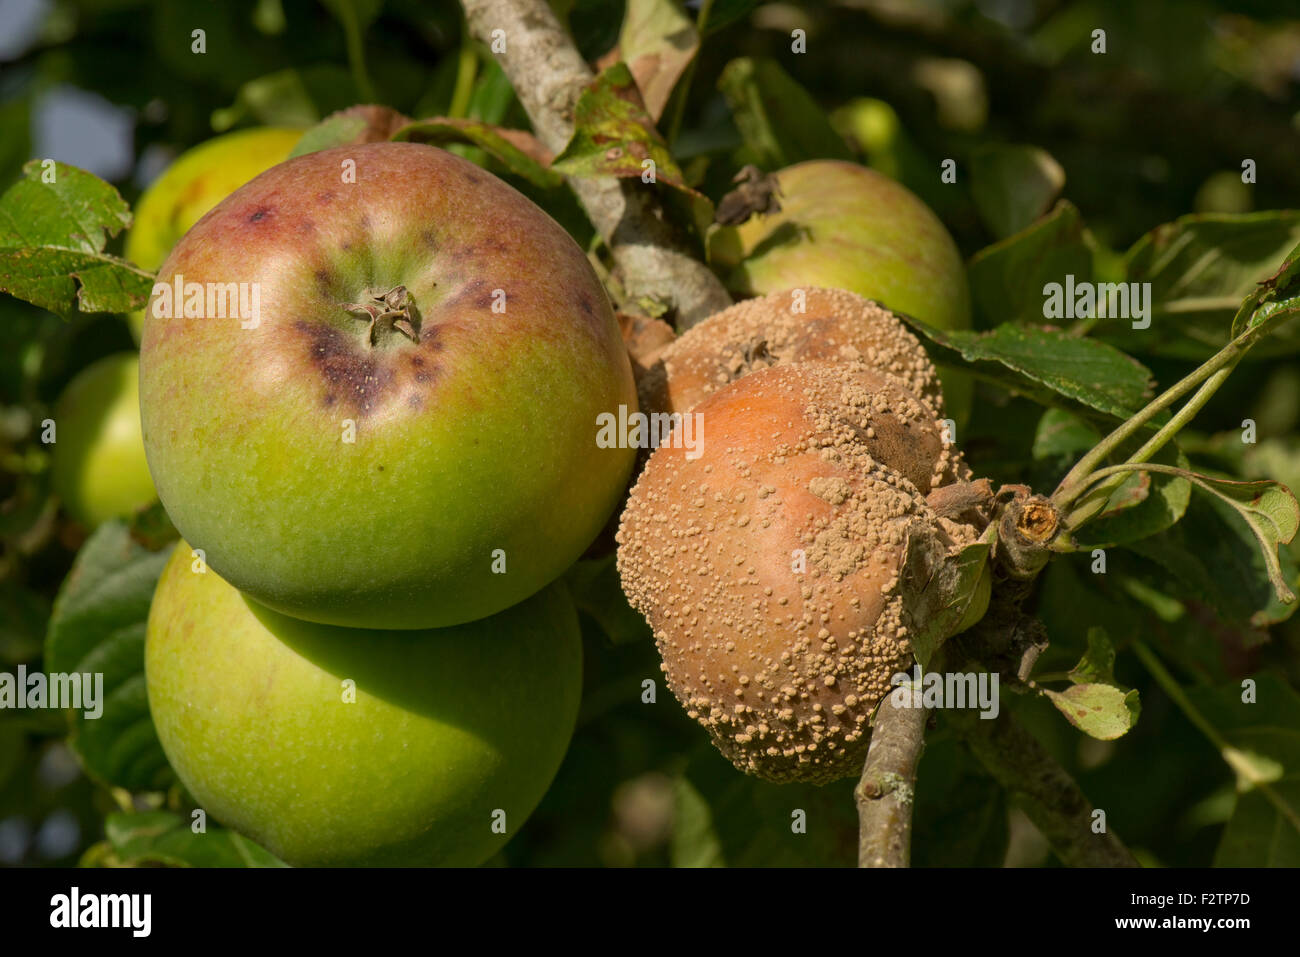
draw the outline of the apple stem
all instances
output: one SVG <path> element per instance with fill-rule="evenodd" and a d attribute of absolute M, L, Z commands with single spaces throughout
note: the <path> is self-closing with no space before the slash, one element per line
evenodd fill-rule
<path fill-rule="evenodd" d="M 419 335 L 415 320 L 412 297 L 404 286 L 398 285 L 385 292 L 368 289 L 366 302 L 345 304 L 344 308 L 358 317 L 368 321 L 368 341 L 371 346 L 377 345 L 380 329 L 394 329 L 414 342 L 419 343 Z"/>

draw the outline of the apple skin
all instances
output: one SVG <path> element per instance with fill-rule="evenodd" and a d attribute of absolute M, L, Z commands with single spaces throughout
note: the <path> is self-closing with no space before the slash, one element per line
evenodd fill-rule
<path fill-rule="evenodd" d="M 133 353 L 120 353 L 101 358 L 78 373 L 63 391 L 54 408 L 55 440 L 51 454 L 52 485 L 71 516 L 91 528 L 110 518 L 127 515 L 158 500 L 148 469 L 142 438 L 138 390 L 138 357 Z"/>
<path fill-rule="evenodd" d="M 944 330 L 969 329 L 972 321 L 969 288 L 960 251 L 941 221 L 917 196 L 896 181 L 861 165 L 835 160 L 811 160 L 778 171 L 781 211 L 770 215 L 756 214 L 740 226 L 716 228 L 709 237 L 709 260 L 733 293 L 750 296 L 765 295 L 787 288 L 816 286 L 848 290 Z M 960 424 L 968 417 L 974 383 L 965 372 L 947 367 L 939 368 L 948 413 Z"/>
<path fill-rule="evenodd" d="M 525 821 L 549 786 L 568 748 L 581 697 L 582 649 L 576 610 L 559 583 L 495 617 L 453 628 L 426 632 L 358 631 L 300 621 L 258 606 L 209 570 L 195 574 L 191 549 L 181 542 L 160 577 L 147 625 L 145 662 L 149 707 L 164 751 L 183 784 L 206 811 L 293 865 L 477 866 L 499 850 Z M 493 833 L 492 814 L 504 809 L 506 833 Z M 344 680 L 355 681 L 355 702 L 344 702 Z"/>
<path fill-rule="evenodd" d="M 124 250 L 125 257 L 145 270 L 155 270 L 160 266 L 177 241 L 209 210 L 232 192 L 265 170 L 287 158 L 304 131 L 299 129 L 264 127 L 227 133 L 205 142 L 185 152 L 154 181 L 137 202 L 132 226 L 127 235 Z M 132 332 L 139 343 L 144 314 L 143 309 L 128 315 Z"/>
<path fill-rule="evenodd" d="M 141 351 L 141 401 L 146 453 L 159 495 L 176 526 L 226 580 L 262 603 L 296 617 L 355 628 L 436 628 L 485 617 L 516 603 L 558 577 L 594 539 L 624 492 L 637 450 L 597 447 L 598 415 L 637 407 L 630 363 L 605 292 L 581 249 L 550 217 L 511 187 L 470 163 L 435 147 L 407 143 L 381 143 L 324 150 L 281 163 L 227 198 L 183 237 L 159 273 L 159 282 L 256 282 L 260 291 L 260 323 L 245 330 L 238 318 L 159 318 L 163 303 L 157 287 L 146 320 Z M 400 284 L 408 291 L 419 317 L 419 342 L 380 323 L 372 345 L 368 322 L 344 306 Z M 354 162 L 356 183 L 340 180 Z"/>

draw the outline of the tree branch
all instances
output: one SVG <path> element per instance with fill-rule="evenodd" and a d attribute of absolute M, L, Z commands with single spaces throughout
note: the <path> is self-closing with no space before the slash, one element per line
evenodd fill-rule
<path fill-rule="evenodd" d="M 880 704 L 872 730 L 870 744 L 861 779 L 855 791 L 859 820 L 859 868 L 909 867 L 912 812 L 917 768 L 923 748 L 923 737 L 930 709 L 893 706 L 892 696 L 887 696 Z"/>
<path fill-rule="evenodd" d="M 1022 486 L 1006 486 L 998 493 L 1005 501 L 998 516 L 999 537 L 991 560 L 994 580 L 993 596 L 984 618 L 969 630 L 953 637 L 942 649 L 949 667 L 962 670 L 998 672 L 1002 689 L 1025 682 L 1048 639 L 1040 621 L 1021 609 L 1048 558 L 1050 545 L 1061 529 L 1061 515 L 1052 502 Z M 1094 832 L 1094 809 L 1073 778 L 1004 707 L 997 718 L 987 720 L 972 710 L 953 709 L 944 714 L 986 769 L 1025 811 L 1067 866 L 1106 867 L 1139 866 L 1113 831 Z"/>
<path fill-rule="evenodd" d="M 570 177 L 568 182 L 597 231 L 610 249 L 631 306 L 640 298 L 649 298 L 674 308 L 679 329 L 684 329 L 731 304 L 730 296 L 714 274 L 692 255 L 676 235 L 653 192 L 636 179 Z M 595 77 L 545 0 L 461 0 L 472 34 L 492 48 L 496 30 L 498 48 L 504 40 L 504 50 L 496 55 L 529 116 L 540 141 L 555 154 L 561 152 L 573 134 L 573 109 L 582 91 Z"/>
<path fill-rule="evenodd" d="M 1094 809 L 1075 781 L 1010 713 L 1004 709 L 995 720 L 983 719 L 974 711 L 954 709 L 945 716 L 986 769 L 1024 811 L 1068 867 L 1138 867 L 1138 863 L 1113 831 L 1094 832 Z"/>
<path fill-rule="evenodd" d="M 997 496 L 999 503 L 988 519 L 999 522 L 999 538 L 991 560 L 995 584 L 990 606 L 979 623 L 945 643 L 930 664 L 930 670 L 994 671 L 1003 687 L 1025 680 L 1046 641 L 1041 623 L 1021 609 L 1048 557 L 1048 547 L 1060 528 L 1060 516 L 1050 501 L 1021 486 L 1005 486 Z M 986 769 L 1024 810 L 1068 866 L 1138 866 L 1136 861 L 1113 832 L 1094 833 L 1094 809 L 1074 780 L 1004 708 L 997 719 L 985 719 L 970 709 L 950 709 L 945 716 Z M 861 780 L 855 792 L 859 814 L 859 867 L 900 867 L 909 865 L 912 801 L 928 709 L 892 707 L 888 696 L 878 711 Z M 969 489 L 941 496 L 962 501 Z"/>

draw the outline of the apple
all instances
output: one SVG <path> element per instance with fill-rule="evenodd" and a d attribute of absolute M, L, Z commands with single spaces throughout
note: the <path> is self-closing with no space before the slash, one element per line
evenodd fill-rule
<path fill-rule="evenodd" d="M 185 542 L 178 544 L 158 583 L 146 628 L 145 665 L 149 708 L 164 751 L 183 784 L 208 813 L 293 865 L 479 865 L 516 834 L 550 784 L 568 748 L 581 696 L 582 649 L 577 614 L 563 585 L 555 585 L 497 616 L 461 626 L 424 632 L 358 631 L 300 621 L 259 606 L 199 563 Z"/>
<path fill-rule="evenodd" d="M 709 235 L 709 260 L 733 293 L 752 297 L 794 287 L 828 287 L 850 291 L 945 330 L 971 327 L 970 294 L 960 251 L 941 221 L 918 197 L 893 179 L 860 165 L 837 160 L 812 160 L 778 171 L 780 212 L 756 214 L 738 226 L 718 227 Z M 967 419 L 973 384 L 967 373 L 941 366 L 939 370 L 948 412 L 960 423 Z"/>
<path fill-rule="evenodd" d="M 236 189 L 263 171 L 287 158 L 304 131 L 298 129 L 267 127 L 230 132 L 205 142 L 185 152 L 160 175 L 142 195 L 136 206 L 133 224 L 126 237 L 124 256 L 145 270 L 157 270 L 180 237 L 210 209 Z M 144 313 L 141 309 L 129 315 L 133 335 L 139 342 Z"/>
<path fill-rule="evenodd" d="M 412 143 L 379 143 L 322 150 L 279 164 L 231 195 L 187 233 L 161 268 L 146 318 L 141 350 L 141 401 L 145 447 L 162 503 L 181 533 L 237 588 L 280 612 L 329 624 L 373 628 L 440 627 L 486 617 L 520 601 L 560 575 L 598 534 L 625 489 L 637 450 L 603 435 L 600 418 L 637 410 L 630 362 L 606 295 L 583 252 L 545 212 L 492 174 L 443 150 Z M 247 308 L 234 309 L 206 295 L 241 288 Z M 173 295 L 176 283 L 200 295 Z"/>
<path fill-rule="evenodd" d="M 70 515 L 90 528 L 112 517 L 126 516 L 157 500 L 146 461 L 142 437 L 138 390 L 138 359 L 134 353 L 120 353 L 101 358 L 78 373 L 61 393 L 54 410 L 55 434 L 51 455 L 52 485 Z"/>
<path fill-rule="evenodd" d="M 827 782 L 861 772 L 874 712 L 934 614 L 959 600 L 946 566 L 955 550 L 976 537 L 973 528 L 940 522 L 925 497 L 932 487 L 947 486 L 966 466 L 945 444 L 933 411 L 900 380 L 864 361 L 833 358 L 788 363 L 755 370 L 705 396 L 691 411 L 704 425 L 705 442 L 693 452 L 675 442 L 662 443 L 651 455 L 624 508 L 617 538 L 620 582 L 631 606 L 645 616 L 655 635 L 669 689 L 738 769 L 771 781 Z"/>

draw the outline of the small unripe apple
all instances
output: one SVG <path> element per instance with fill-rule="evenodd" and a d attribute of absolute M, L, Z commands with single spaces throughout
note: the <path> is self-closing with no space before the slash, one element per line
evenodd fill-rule
<path fill-rule="evenodd" d="M 235 587 L 281 612 L 324 623 L 367 628 L 437 628 L 485 617 L 521 601 L 560 575 L 594 539 L 624 492 L 636 449 L 600 438 L 601 417 L 637 410 L 630 362 L 607 297 L 584 253 L 555 220 L 503 181 L 449 152 L 413 143 L 376 143 L 318 151 L 277 165 L 228 197 L 182 238 L 158 274 L 141 345 L 141 403 L 146 453 L 163 504 L 180 532 Z"/>
<path fill-rule="evenodd" d="M 55 438 L 51 453 L 52 485 L 70 515 L 91 528 L 108 519 L 129 514 L 154 502 L 157 497 L 149 472 L 142 439 L 138 387 L 138 360 L 134 352 L 105 356 L 77 374 L 60 395 L 54 410 Z"/>
<path fill-rule="evenodd" d="M 145 659 L 149 707 L 164 751 L 183 784 L 212 818 L 241 832 L 294 865 L 479 865 L 517 833 L 552 781 L 568 747 L 581 697 L 581 643 L 576 610 L 559 584 L 491 618 L 452 628 L 423 632 L 359 631 L 303 622 L 258 606 L 201 564 L 182 541 L 160 577 L 148 620 Z"/>
<path fill-rule="evenodd" d="M 232 132 L 213 138 L 185 152 L 154 181 L 137 202 L 132 226 L 126 236 L 125 257 L 146 270 L 157 270 L 177 241 L 209 210 L 232 192 L 265 170 L 287 158 L 304 131 L 297 129 L 266 127 Z M 144 314 L 143 309 L 129 315 L 133 335 L 139 342 Z"/>
<path fill-rule="evenodd" d="M 896 181 L 864 166 L 837 160 L 810 160 L 778 171 L 780 212 L 753 215 L 739 226 L 716 228 L 709 237 L 709 259 L 732 291 L 744 295 L 763 295 L 790 288 L 816 286 L 848 290 L 942 329 L 968 329 L 971 325 L 970 293 L 960 251 L 941 221 L 918 197 Z M 968 416 L 972 381 L 958 370 L 939 369 L 949 413 L 960 423 Z"/>

